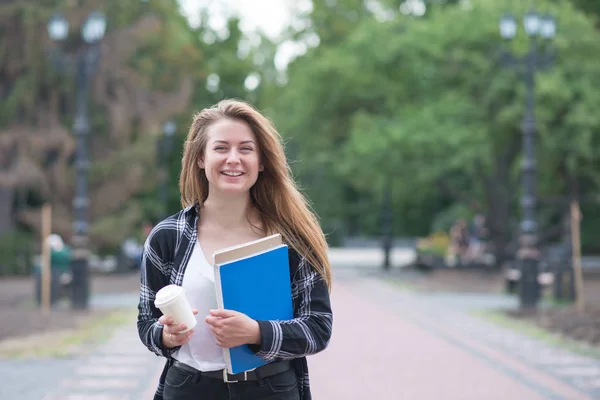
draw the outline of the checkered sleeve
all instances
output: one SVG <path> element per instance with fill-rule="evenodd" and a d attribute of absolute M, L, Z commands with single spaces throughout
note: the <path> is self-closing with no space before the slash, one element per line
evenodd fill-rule
<path fill-rule="evenodd" d="M 151 351 L 157 355 L 167 357 L 179 348 L 166 349 L 162 345 L 162 333 L 164 325 L 158 322 L 158 320 L 162 314 L 159 309 L 155 307 L 154 302 L 155 296 L 158 290 L 169 283 L 169 271 L 172 266 L 169 262 L 165 261 L 168 257 L 164 254 L 167 247 L 164 242 L 169 235 L 165 228 L 158 225 L 149 235 L 144 245 L 142 257 L 140 276 L 140 293 L 138 307 L 138 316 L 137 323 L 138 333 L 143 344 Z"/>
<path fill-rule="evenodd" d="M 325 349 L 329 342 L 332 332 L 333 317 L 330 302 L 328 286 L 321 276 L 303 257 L 300 261 L 292 282 L 292 294 L 294 301 L 294 318 L 290 320 L 261 320 L 257 321 L 260 327 L 261 337 L 261 346 L 251 346 L 255 354 L 268 361 L 272 361 L 276 359 L 293 359 L 317 353 Z"/>

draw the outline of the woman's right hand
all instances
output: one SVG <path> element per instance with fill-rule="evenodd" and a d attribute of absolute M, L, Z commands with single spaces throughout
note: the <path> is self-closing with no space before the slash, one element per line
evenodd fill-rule
<path fill-rule="evenodd" d="M 194 328 L 187 332 L 183 333 L 181 332 L 188 328 L 185 324 L 174 324 L 173 318 L 164 315 L 159 318 L 158 322 L 164 325 L 162 336 L 162 342 L 164 347 L 169 349 L 186 344 L 190 339 L 194 332 Z M 198 311 L 194 309 L 193 311 L 194 315 L 198 314 Z"/>

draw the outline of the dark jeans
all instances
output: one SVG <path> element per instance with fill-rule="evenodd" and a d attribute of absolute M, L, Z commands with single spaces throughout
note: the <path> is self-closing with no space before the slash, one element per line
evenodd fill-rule
<path fill-rule="evenodd" d="M 244 382 L 226 383 L 221 380 L 203 376 L 198 373 L 194 373 L 172 366 L 167 373 L 164 391 L 164 400 L 300 400 L 295 373 L 293 369 L 257 380 Z"/>

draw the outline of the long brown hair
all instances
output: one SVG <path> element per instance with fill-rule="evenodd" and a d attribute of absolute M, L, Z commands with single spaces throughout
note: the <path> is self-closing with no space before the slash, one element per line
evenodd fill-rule
<path fill-rule="evenodd" d="M 204 109 L 194 116 L 185 144 L 179 185 L 182 207 L 197 205 L 201 206 L 208 197 L 208 181 L 204 172 L 198 165 L 198 161 L 204 154 L 207 141 L 207 128 L 215 122 L 224 118 L 246 122 L 252 130 L 258 142 L 260 157 L 264 170 L 260 173 L 257 181 L 250 190 L 251 202 L 261 216 L 265 231 L 269 233 L 281 233 L 283 240 L 308 261 L 323 278 L 331 289 L 331 268 L 328 257 L 326 240 L 315 214 L 293 180 L 281 141 L 281 136 L 270 121 L 249 104 L 242 101 L 226 99 L 209 108 Z"/>

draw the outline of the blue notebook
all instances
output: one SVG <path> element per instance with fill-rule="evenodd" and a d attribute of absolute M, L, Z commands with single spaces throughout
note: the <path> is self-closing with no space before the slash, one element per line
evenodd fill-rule
<path fill-rule="evenodd" d="M 256 320 L 289 320 L 293 318 L 293 310 L 288 253 L 288 246 L 281 243 L 281 238 L 279 234 L 215 253 L 215 281 L 218 306 L 222 308 L 241 312 Z M 246 344 L 229 349 L 223 349 L 224 356 L 229 374 L 235 374 L 254 369 L 265 364 L 265 360 L 255 355 Z"/>

